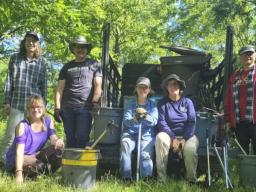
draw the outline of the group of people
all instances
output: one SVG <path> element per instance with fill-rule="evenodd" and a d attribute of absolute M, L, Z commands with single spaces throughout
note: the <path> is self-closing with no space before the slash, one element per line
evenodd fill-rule
<path fill-rule="evenodd" d="M 8 68 L 5 89 L 4 110 L 9 116 L 3 144 L 6 148 L 0 156 L 5 159 L 7 170 L 15 174 L 17 182 L 23 182 L 24 176 L 33 176 L 40 172 L 55 172 L 60 165 L 61 155 L 65 143 L 57 137 L 53 122 L 50 117 L 46 115 L 47 89 L 47 62 L 42 55 L 39 36 L 36 32 L 28 31 L 21 42 L 19 52 L 11 57 Z M 123 180 L 132 180 L 132 153 L 140 140 L 140 178 L 147 178 L 153 175 L 153 161 L 155 157 L 158 179 L 164 182 L 167 178 L 167 167 L 169 152 L 182 153 L 185 164 L 187 181 L 197 183 L 197 177 L 196 173 L 198 160 L 197 150 L 200 143 L 195 135 L 196 113 L 192 101 L 182 95 L 185 88 L 185 81 L 175 74 L 170 74 L 162 81 L 162 86 L 165 96 L 156 103 L 150 99 L 154 92 L 151 87 L 150 79 L 146 77 L 139 77 L 134 91 L 136 99 L 130 100 L 125 108 L 123 119 L 123 130 L 120 141 L 121 145 L 120 170 Z M 77 148 L 84 148 L 89 147 L 89 135 L 91 130 L 92 118 L 90 110 L 98 106 L 102 91 L 102 69 L 98 62 L 88 57 L 93 45 L 87 42 L 84 36 L 79 36 L 69 43 L 69 48 L 76 58 L 63 66 L 60 72 L 55 97 L 54 119 L 58 122 L 63 122 L 64 130 L 66 137 L 66 147 Z M 256 55 L 254 46 L 249 45 L 239 49 L 240 61 L 243 67 L 230 76 L 229 86 L 224 103 L 225 118 L 229 125 L 235 133 L 240 143 L 247 153 L 249 150 L 249 142 L 252 141 L 253 148 L 256 153 L 256 133 L 255 129 L 256 109 L 256 100 L 254 96 L 256 76 L 255 71 L 255 59 Z M 50 145 L 44 149 L 47 140 L 50 140 Z M 141 137 L 137 138 L 141 129 Z"/>
<path fill-rule="evenodd" d="M 42 172 L 47 173 L 56 171 L 61 166 L 61 156 L 64 146 L 64 142 L 57 137 L 53 122 L 50 117 L 46 115 L 47 91 L 47 61 L 42 55 L 42 51 L 40 45 L 40 39 L 37 33 L 33 31 L 30 31 L 25 34 L 24 38 L 21 42 L 19 52 L 11 56 L 8 68 L 5 89 L 4 111 L 9 116 L 6 129 L 2 143 L 5 148 L 1 154 L 1 161 L 4 161 L 8 172 L 15 173 L 17 182 L 23 182 L 24 176 L 33 177 Z M 98 105 L 101 94 L 102 78 L 102 70 L 100 64 L 96 61 L 88 57 L 93 45 L 87 42 L 84 36 L 80 35 L 70 42 L 69 46 L 70 50 L 76 58 L 63 66 L 59 74 L 58 84 L 56 88 L 54 118 L 56 122 L 63 122 L 66 139 L 65 147 L 84 148 L 89 146 L 89 136 L 91 129 L 92 116 L 90 110 Z M 50 140 L 50 145 L 45 148 L 45 144 Z"/>
<path fill-rule="evenodd" d="M 197 179 L 196 173 L 198 160 L 197 151 L 199 144 L 197 137 L 195 135 L 196 113 L 192 101 L 188 98 L 182 96 L 183 91 L 185 88 L 185 81 L 175 74 L 169 74 L 163 81 L 162 86 L 166 96 L 159 101 L 157 105 L 150 98 L 153 92 L 151 88 L 151 84 L 149 79 L 145 77 L 138 78 L 135 89 L 135 100 L 130 100 L 125 108 L 123 122 L 124 127 L 121 137 L 121 153 L 120 168 L 123 181 L 132 181 L 132 163 L 131 159 L 132 153 L 136 146 L 140 144 L 140 178 L 148 178 L 152 177 L 153 171 L 153 164 L 154 154 L 156 154 L 156 160 L 157 174 L 160 181 L 166 181 L 168 177 L 167 174 L 167 168 L 169 152 L 171 150 L 175 153 L 183 153 L 185 163 L 187 179 L 189 182 L 196 183 Z M 141 129 L 141 137 L 138 138 L 139 129 Z"/>
<path fill-rule="evenodd" d="M 140 128 L 141 130 L 141 149 L 140 172 L 142 178 L 151 177 L 153 172 L 153 160 L 155 155 L 158 180 L 165 181 L 167 177 L 166 169 L 167 171 L 168 156 L 171 149 L 174 154 L 181 151 L 183 155 L 186 171 L 186 177 L 189 182 L 196 183 L 197 179 L 196 173 L 198 160 L 197 150 L 200 143 L 195 135 L 196 113 L 192 101 L 188 98 L 181 96 L 185 87 L 185 83 L 180 77 L 175 74 L 171 74 L 164 79 L 162 85 L 163 90 L 167 95 L 160 100 L 156 106 L 150 98 L 152 91 L 149 78 L 144 77 L 140 77 L 137 81 L 135 89 L 135 99 L 129 102 L 124 113 L 124 117 L 123 121 L 124 127 L 121 139 L 121 159 L 120 164 L 122 179 L 130 181 L 132 178 L 132 171 L 131 160 L 132 152 L 138 144 L 138 134 Z M 256 100 L 255 96 L 256 88 L 255 84 L 256 80 L 255 66 L 256 52 L 255 47 L 251 45 L 243 46 L 239 51 L 240 67 L 230 76 L 227 93 L 225 93 L 224 106 L 224 111 L 226 127 L 235 133 L 238 141 L 246 153 L 249 154 L 249 145 L 252 144 L 254 154 L 256 154 L 256 127 L 255 123 L 256 117 Z"/>

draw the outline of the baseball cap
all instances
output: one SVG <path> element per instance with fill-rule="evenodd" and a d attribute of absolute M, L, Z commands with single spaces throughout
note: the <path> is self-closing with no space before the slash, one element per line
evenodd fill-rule
<path fill-rule="evenodd" d="M 37 33 L 34 31 L 28 31 L 25 36 L 26 39 L 27 36 L 31 36 L 35 37 L 36 41 L 39 41 L 39 37 Z"/>
<path fill-rule="evenodd" d="M 243 47 L 239 50 L 239 55 L 241 55 L 247 52 L 253 52 L 254 54 L 255 50 L 255 47 L 252 45 L 247 45 Z"/>
<path fill-rule="evenodd" d="M 149 78 L 145 77 L 139 77 L 136 82 L 136 86 L 141 85 L 145 85 L 149 87 L 151 87 L 151 84 Z"/>

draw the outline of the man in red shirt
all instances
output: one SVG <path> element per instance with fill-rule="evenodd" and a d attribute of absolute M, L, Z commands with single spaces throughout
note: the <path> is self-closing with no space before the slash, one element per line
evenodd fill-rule
<path fill-rule="evenodd" d="M 224 104 L 225 119 L 229 127 L 234 130 L 235 133 L 240 144 L 247 153 L 249 153 L 249 145 L 251 139 L 254 151 L 256 154 L 256 127 L 255 123 L 256 117 L 256 100 L 255 96 L 256 90 L 255 82 L 256 84 L 255 61 L 256 55 L 255 51 L 255 47 L 251 45 L 247 45 L 239 50 L 239 54 L 240 58 L 241 68 L 232 74 L 229 80 L 229 87 L 225 97 Z"/>

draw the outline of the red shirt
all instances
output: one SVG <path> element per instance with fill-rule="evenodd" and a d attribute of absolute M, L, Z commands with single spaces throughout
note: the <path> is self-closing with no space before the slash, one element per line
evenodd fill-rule
<path fill-rule="evenodd" d="M 238 87 L 239 106 L 240 118 L 241 120 L 245 120 L 245 117 L 247 109 L 246 110 L 247 104 L 247 89 L 248 77 L 249 69 L 244 71 L 240 74 L 240 79 L 241 83 Z"/>
<path fill-rule="evenodd" d="M 248 76 L 248 70 L 243 71 L 245 72 L 234 72 L 231 76 L 229 80 L 229 84 L 228 89 L 225 94 L 224 105 L 224 110 L 225 120 L 226 122 L 230 122 L 232 128 L 236 128 L 236 122 L 235 101 L 234 95 L 233 84 L 235 80 L 238 75 L 242 74 L 241 85 L 244 85 L 238 88 L 239 93 L 238 98 L 239 96 L 239 104 L 240 116 L 241 120 L 244 119 L 246 113 L 247 99 L 247 93 L 248 95 L 247 88 L 247 82 L 246 78 L 242 78 Z M 253 100 L 253 123 L 256 122 L 256 97 L 254 97 Z M 256 73 L 254 73 L 253 82 L 253 93 L 256 93 Z"/>

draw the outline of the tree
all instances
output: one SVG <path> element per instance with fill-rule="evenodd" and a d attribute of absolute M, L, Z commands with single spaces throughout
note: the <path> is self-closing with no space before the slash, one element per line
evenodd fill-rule
<path fill-rule="evenodd" d="M 185 46 L 197 48 L 211 53 L 214 57 L 214 63 L 219 62 L 223 58 L 225 46 L 226 25 L 233 25 L 235 34 L 234 39 L 234 43 L 235 53 L 242 46 L 249 43 L 255 43 L 255 26 L 256 22 L 255 15 L 255 1 L 230 0 L 226 1 L 219 0 L 215 1 L 211 0 L 193 1 L 180 0 L 178 4 L 174 4 L 170 16 L 169 27 L 168 33 L 172 41 L 178 44 Z"/>

